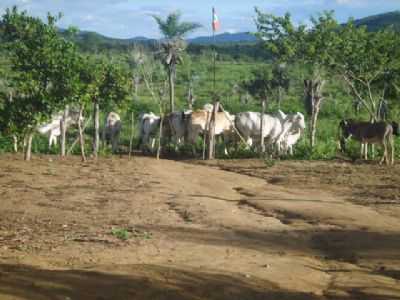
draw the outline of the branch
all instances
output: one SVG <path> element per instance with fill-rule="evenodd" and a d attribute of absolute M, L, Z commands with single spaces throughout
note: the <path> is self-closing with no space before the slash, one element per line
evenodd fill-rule
<path fill-rule="evenodd" d="M 353 82 L 351 82 L 350 78 L 349 78 L 344 74 L 343 73 L 343 77 L 352 90 L 355 95 L 361 102 L 367 110 L 371 116 L 374 116 L 374 114 L 371 109 L 368 105 L 368 104 L 361 95 L 358 91 L 356 87 L 355 87 Z"/>

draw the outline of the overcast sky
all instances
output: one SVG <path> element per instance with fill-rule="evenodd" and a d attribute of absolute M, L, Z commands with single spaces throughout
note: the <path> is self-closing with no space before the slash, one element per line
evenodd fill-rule
<path fill-rule="evenodd" d="M 3 14 L 6 8 L 15 5 L 36 16 L 45 17 L 48 11 L 54 14 L 62 12 L 64 16 L 58 25 L 62 27 L 75 26 L 83 30 L 95 31 L 110 37 L 127 38 L 138 36 L 143 36 L 156 38 L 160 36 L 158 29 L 151 15 L 166 16 L 170 11 L 181 10 L 183 20 L 201 23 L 204 27 L 190 36 L 210 35 L 210 29 L 211 7 L 215 6 L 221 22 L 221 32 L 238 32 L 255 30 L 253 19 L 255 5 L 262 10 L 277 14 L 282 14 L 289 10 L 296 22 L 306 23 L 310 15 L 326 10 L 335 10 L 337 18 L 341 21 L 345 21 L 350 17 L 358 18 L 374 14 L 400 9 L 400 0 L 217 0 L 130 0 L 0 0 L 0 13 Z"/>

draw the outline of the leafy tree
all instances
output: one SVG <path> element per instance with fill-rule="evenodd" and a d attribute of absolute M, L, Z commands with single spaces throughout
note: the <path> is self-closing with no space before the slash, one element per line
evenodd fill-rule
<path fill-rule="evenodd" d="M 93 155 L 97 158 L 100 145 L 100 110 L 109 110 L 116 105 L 120 105 L 129 93 L 131 76 L 127 70 L 121 66 L 121 64 L 113 62 L 109 62 L 103 57 L 91 57 L 89 56 L 84 58 L 84 59 L 81 71 L 81 77 L 82 85 L 80 89 L 84 91 L 83 98 L 81 104 L 86 105 L 89 101 L 93 106 L 93 120 L 94 124 L 93 149 Z"/>
<path fill-rule="evenodd" d="M 393 92 L 393 88 L 396 84 L 400 63 L 398 59 L 400 55 L 400 39 L 397 33 L 390 29 L 386 29 L 375 32 L 369 32 L 365 26 L 357 27 L 351 20 L 339 31 L 340 40 L 337 44 L 332 67 L 344 80 L 349 88 L 351 93 L 366 110 L 373 121 L 378 120 L 382 118 L 382 105 L 390 95 L 394 97 Z"/>
<path fill-rule="evenodd" d="M 170 102 L 170 110 L 175 111 L 175 91 L 176 65 L 182 62 L 182 53 L 186 48 L 186 44 L 183 40 L 183 37 L 187 34 L 201 27 L 201 24 L 190 22 L 180 22 L 181 14 L 178 10 L 169 14 L 165 20 L 158 16 L 153 16 L 158 25 L 160 31 L 166 40 L 162 42 L 162 61 L 166 68 L 168 73 L 169 92 Z"/>
<path fill-rule="evenodd" d="M 72 90 L 70 85 L 71 79 L 75 76 L 74 72 L 76 63 L 75 48 L 72 43 L 60 37 L 55 25 L 60 16 L 56 17 L 48 15 L 46 23 L 37 18 L 28 16 L 26 12 L 19 12 L 15 6 L 11 9 L 7 9 L 2 21 L 2 34 L 4 46 L 7 51 L 11 65 L 12 76 L 10 80 L 14 93 L 12 98 L 3 108 L 6 112 L 8 126 L 13 126 L 15 131 L 27 137 L 28 144 L 25 154 L 25 159 L 29 160 L 31 156 L 31 144 L 34 131 L 37 125 L 49 119 L 56 112 L 64 108 L 71 100 Z"/>
<path fill-rule="evenodd" d="M 272 71 L 272 73 L 274 85 L 277 89 L 278 97 L 278 108 L 281 109 L 281 104 L 282 100 L 283 92 L 288 92 L 290 84 L 290 80 L 288 72 L 285 64 L 281 63 L 282 64 L 274 64 Z"/>
<path fill-rule="evenodd" d="M 266 14 L 256 9 L 257 18 L 256 23 L 258 31 L 258 35 L 265 43 L 268 49 L 273 53 L 276 60 L 289 63 L 298 62 L 304 66 L 306 71 L 304 83 L 304 101 L 305 107 L 311 119 L 310 126 L 310 145 L 314 148 L 318 117 L 323 99 L 323 89 L 325 82 L 323 78 L 325 69 L 334 63 L 332 54 L 339 39 L 338 35 L 339 25 L 335 19 L 332 12 L 325 12 L 317 18 L 311 17 L 311 28 L 307 28 L 305 25 L 295 26 L 288 13 L 282 17 L 277 17 L 271 14 Z"/>

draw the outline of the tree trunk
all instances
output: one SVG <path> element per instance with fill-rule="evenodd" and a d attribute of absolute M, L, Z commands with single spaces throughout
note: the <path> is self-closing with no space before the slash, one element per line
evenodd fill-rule
<path fill-rule="evenodd" d="M 279 85 L 278 90 L 278 107 L 279 111 L 281 109 L 282 95 L 282 89 Z"/>
<path fill-rule="evenodd" d="M 98 156 L 99 149 L 100 135 L 99 131 L 100 123 L 99 117 L 100 113 L 99 105 L 96 100 L 94 103 L 94 113 L 93 111 L 94 117 L 94 128 L 93 147 L 93 154 L 96 159 Z"/>
<path fill-rule="evenodd" d="M 190 85 L 189 87 L 188 92 L 188 109 L 191 110 L 193 109 L 194 100 L 193 89 Z"/>
<path fill-rule="evenodd" d="M 134 95 L 137 96 L 138 94 L 140 79 L 141 78 L 137 75 L 135 75 L 134 78 Z"/>
<path fill-rule="evenodd" d="M 69 108 L 67 104 L 63 113 L 63 115 L 60 121 L 61 139 L 61 157 L 64 158 L 65 158 L 66 152 L 66 138 L 67 124 L 67 120 L 69 112 Z"/>
<path fill-rule="evenodd" d="M 213 112 L 212 113 L 210 122 L 208 135 L 209 135 L 208 155 L 208 159 L 211 160 L 215 158 L 215 123 L 216 115 L 219 109 L 219 101 L 215 101 L 214 106 Z"/>
<path fill-rule="evenodd" d="M 316 142 L 316 138 L 317 122 L 320 109 L 320 101 L 316 102 L 318 103 L 315 103 L 313 111 L 311 118 L 311 122 L 310 129 L 311 132 L 310 137 L 310 144 L 312 148 L 315 146 Z"/>
<path fill-rule="evenodd" d="M 81 152 L 81 158 L 84 163 L 86 160 L 85 149 L 84 130 L 82 125 L 83 115 L 83 106 L 80 107 L 78 123 L 79 133 L 79 140 Z"/>
<path fill-rule="evenodd" d="M 260 137 L 261 153 L 264 154 L 266 149 L 265 150 L 264 135 L 265 137 L 264 128 L 264 117 L 266 106 L 266 100 L 264 97 L 262 101 L 262 106 L 260 118 Z"/>
<path fill-rule="evenodd" d="M 131 131 L 130 135 L 129 152 L 129 156 L 128 156 L 130 160 L 132 153 L 133 142 L 134 134 L 134 114 L 132 111 L 131 116 Z"/>
<path fill-rule="evenodd" d="M 25 150 L 24 156 L 24 160 L 26 161 L 30 161 L 31 159 L 31 152 L 32 146 L 33 132 L 29 132 L 31 133 L 28 133 L 27 138 L 26 136 L 27 144 Z"/>
<path fill-rule="evenodd" d="M 170 94 L 169 92 L 170 100 L 170 108 L 171 112 L 174 112 L 175 110 L 174 102 L 175 94 L 174 84 L 175 78 L 175 71 L 176 73 L 175 65 L 173 64 L 171 64 L 169 68 L 169 84 Z"/>
<path fill-rule="evenodd" d="M 18 137 L 15 135 L 11 136 L 13 137 L 13 143 L 14 153 L 18 153 Z"/>
<path fill-rule="evenodd" d="M 318 116 L 320 111 L 320 107 L 323 99 L 322 92 L 325 82 L 324 80 L 314 79 L 312 80 L 304 80 L 305 107 L 307 112 L 310 117 L 310 144 L 311 148 L 314 148 L 316 143 L 316 136 Z"/>
<path fill-rule="evenodd" d="M 161 113 L 160 123 L 158 143 L 157 156 L 157 160 L 161 159 L 160 158 L 160 156 L 162 148 L 162 135 L 163 129 L 164 117 Z"/>

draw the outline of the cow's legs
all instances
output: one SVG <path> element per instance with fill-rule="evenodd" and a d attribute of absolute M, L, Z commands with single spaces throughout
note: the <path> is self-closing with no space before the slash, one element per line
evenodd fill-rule
<path fill-rule="evenodd" d="M 394 162 L 394 156 L 395 150 L 394 139 L 392 135 L 390 137 L 391 156 L 391 163 L 393 166 Z"/>
<path fill-rule="evenodd" d="M 16 135 L 13 135 L 13 142 L 14 152 L 17 153 L 18 151 L 18 139 Z"/>
<path fill-rule="evenodd" d="M 57 136 L 53 135 L 55 134 L 50 134 L 49 141 L 49 148 L 50 150 L 52 146 L 57 144 Z"/>
<path fill-rule="evenodd" d="M 118 148 L 119 134 L 116 134 L 112 136 L 111 140 L 112 148 L 112 152 L 115 153 L 117 152 Z"/>
<path fill-rule="evenodd" d="M 387 146 L 386 139 L 385 137 L 382 143 L 382 146 L 384 150 L 383 156 L 382 157 L 379 163 L 381 165 L 385 160 L 386 164 L 388 164 L 387 155 Z"/>

